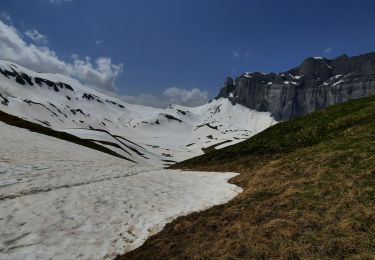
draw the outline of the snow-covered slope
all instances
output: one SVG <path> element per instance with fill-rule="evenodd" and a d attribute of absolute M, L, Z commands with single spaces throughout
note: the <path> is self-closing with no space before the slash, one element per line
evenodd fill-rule
<path fill-rule="evenodd" d="M 0 122 L 0 260 L 39 259 L 113 259 L 116 255 L 125 253 L 134 249 L 142 244 L 146 238 L 160 231 L 164 225 L 179 216 L 184 215 L 226 202 L 236 196 L 242 189 L 226 181 L 238 174 L 232 173 L 192 172 L 162 169 L 153 167 L 129 166 L 127 161 L 58 139 L 17 128 Z"/>
<path fill-rule="evenodd" d="M 218 99 L 202 106 L 193 108 L 176 105 L 172 105 L 165 109 L 155 108 L 129 104 L 116 97 L 101 93 L 88 87 L 73 79 L 60 74 L 53 74 L 37 73 L 16 64 L 0 59 L 0 110 L 10 114 L 55 130 L 68 133 L 103 146 L 126 158 L 133 163 L 144 165 L 165 166 L 203 153 L 202 149 L 216 146 L 221 148 L 244 140 L 276 123 L 269 113 L 251 110 L 241 105 L 234 105 L 227 99 Z"/>

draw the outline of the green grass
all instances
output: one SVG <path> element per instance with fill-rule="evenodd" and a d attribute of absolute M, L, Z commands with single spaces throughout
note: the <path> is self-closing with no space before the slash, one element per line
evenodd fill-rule
<path fill-rule="evenodd" d="M 314 145 L 329 139 L 336 138 L 346 130 L 354 126 L 369 125 L 373 125 L 375 121 L 375 96 L 365 98 L 356 100 L 327 108 L 304 117 L 297 118 L 289 121 L 280 123 L 241 143 L 222 149 L 216 151 L 212 151 L 208 154 L 188 160 L 174 167 L 182 167 L 203 161 L 212 162 L 224 160 L 232 160 L 249 154 L 262 155 L 278 154 L 291 152 L 297 149 Z M 345 144 L 340 144 L 344 148 Z"/>

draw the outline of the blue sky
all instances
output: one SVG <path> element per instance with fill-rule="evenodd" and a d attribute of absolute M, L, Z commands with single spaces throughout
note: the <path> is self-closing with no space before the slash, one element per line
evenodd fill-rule
<path fill-rule="evenodd" d="M 4 22 L 17 29 L 26 43 L 45 46 L 63 61 L 70 63 L 74 54 L 84 61 L 86 56 L 90 57 L 92 64 L 99 57 L 109 57 L 114 65 L 124 65 L 112 75 L 120 95 L 138 96 L 142 94 L 158 95 L 168 88 L 174 87 L 188 90 L 196 88 L 207 92 L 208 98 L 216 95 L 226 76 L 237 76 L 244 71 L 280 72 L 297 65 L 309 56 L 333 57 L 346 53 L 350 56 L 375 50 L 375 0 L 352 1 L 346 0 L 208 0 L 75 0 L 2 0 L 0 8 Z M 36 29 L 34 40 L 25 33 Z"/>

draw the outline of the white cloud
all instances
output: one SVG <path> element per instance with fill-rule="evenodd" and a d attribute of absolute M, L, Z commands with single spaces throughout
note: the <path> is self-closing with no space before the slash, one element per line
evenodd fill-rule
<path fill-rule="evenodd" d="M 330 48 L 327 48 L 325 49 L 324 50 L 325 53 L 329 53 L 334 49 Z"/>
<path fill-rule="evenodd" d="M 73 0 L 49 0 L 49 3 L 57 5 L 64 3 L 70 2 Z"/>
<path fill-rule="evenodd" d="M 201 91 L 200 89 L 196 88 L 189 90 L 174 87 L 166 89 L 163 93 L 163 95 L 169 99 L 170 99 L 171 103 L 174 103 L 189 106 L 196 106 L 201 105 L 207 102 L 208 100 L 208 95 L 207 91 Z"/>
<path fill-rule="evenodd" d="M 110 58 L 106 57 L 101 57 L 92 62 L 89 56 L 81 60 L 77 55 L 72 56 L 73 60 L 71 63 L 61 60 L 54 51 L 50 50 L 49 48 L 26 43 L 23 39 L 22 36 L 15 27 L 6 24 L 0 21 L 0 58 L 10 60 L 33 70 L 44 72 L 59 73 L 74 77 L 89 85 L 92 85 L 107 90 L 112 91 L 116 90 L 115 83 L 116 78 L 123 71 L 123 64 L 113 64 Z"/>
<path fill-rule="evenodd" d="M 208 102 L 208 95 L 207 91 L 203 91 L 199 89 L 195 88 L 188 90 L 180 88 L 172 87 L 163 91 L 162 95 L 157 95 L 141 94 L 137 96 L 123 96 L 124 101 L 130 103 L 150 106 L 157 107 L 166 107 L 171 104 L 177 104 L 192 107 L 202 105 Z"/>
<path fill-rule="evenodd" d="M 72 62 L 61 60 L 55 52 L 46 46 L 41 46 L 36 43 L 47 41 L 47 37 L 41 34 L 35 29 L 24 32 L 26 36 L 34 40 L 36 44 L 29 44 L 24 41 L 23 36 L 14 26 L 6 24 L 0 20 L 0 58 L 12 61 L 26 67 L 36 71 L 43 72 L 59 73 L 79 79 L 84 83 L 106 91 L 112 91 L 116 90 L 115 83 L 116 79 L 123 69 L 123 64 L 113 64 L 110 58 L 106 57 L 99 57 L 94 61 L 89 57 L 81 58 L 76 54 L 71 55 Z M 123 96 L 124 100 L 130 103 L 140 104 L 157 107 L 166 107 L 170 104 L 178 104 L 193 107 L 207 103 L 208 99 L 208 92 L 195 88 L 189 90 L 175 87 L 166 89 L 159 95 L 141 94 L 137 96 Z"/>
<path fill-rule="evenodd" d="M 25 35 L 37 43 L 42 44 L 47 44 L 48 42 L 47 36 L 40 33 L 35 29 L 30 29 L 25 32 Z"/>
<path fill-rule="evenodd" d="M 232 54 L 234 58 L 239 58 L 240 55 L 238 51 L 234 50 L 232 50 Z"/>

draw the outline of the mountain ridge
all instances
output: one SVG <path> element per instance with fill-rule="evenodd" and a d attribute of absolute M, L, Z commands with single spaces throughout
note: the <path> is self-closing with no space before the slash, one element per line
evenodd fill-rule
<path fill-rule="evenodd" d="M 251 109 L 271 112 L 272 116 L 277 120 L 286 120 L 311 113 L 332 105 L 359 98 L 375 94 L 375 52 L 350 57 L 344 54 L 333 59 L 328 59 L 321 57 L 309 57 L 300 65 L 284 72 L 278 73 L 264 73 L 256 72 L 250 73 L 246 72 L 235 79 L 228 77 L 216 98 L 228 98 L 234 104 L 241 104 Z"/>
<path fill-rule="evenodd" d="M 202 154 L 207 147 L 218 146 L 223 147 L 244 140 L 277 122 L 272 118 L 268 112 L 258 112 L 247 108 L 241 105 L 233 105 L 226 99 L 219 99 L 198 107 L 191 108 L 178 105 L 171 105 L 164 109 L 129 104 L 114 96 L 110 96 L 84 85 L 76 80 L 60 74 L 38 73 L 8 61 L 0 60 L 0 110 L 6 113 L 1 117 L 8 122 L 16 122 L 20 126 L 26 126 L 39 132 L 82 144 L 111 154 L 127 160 L 131 163 L 158 166 L 168 166 L 176 162 Z"/>

